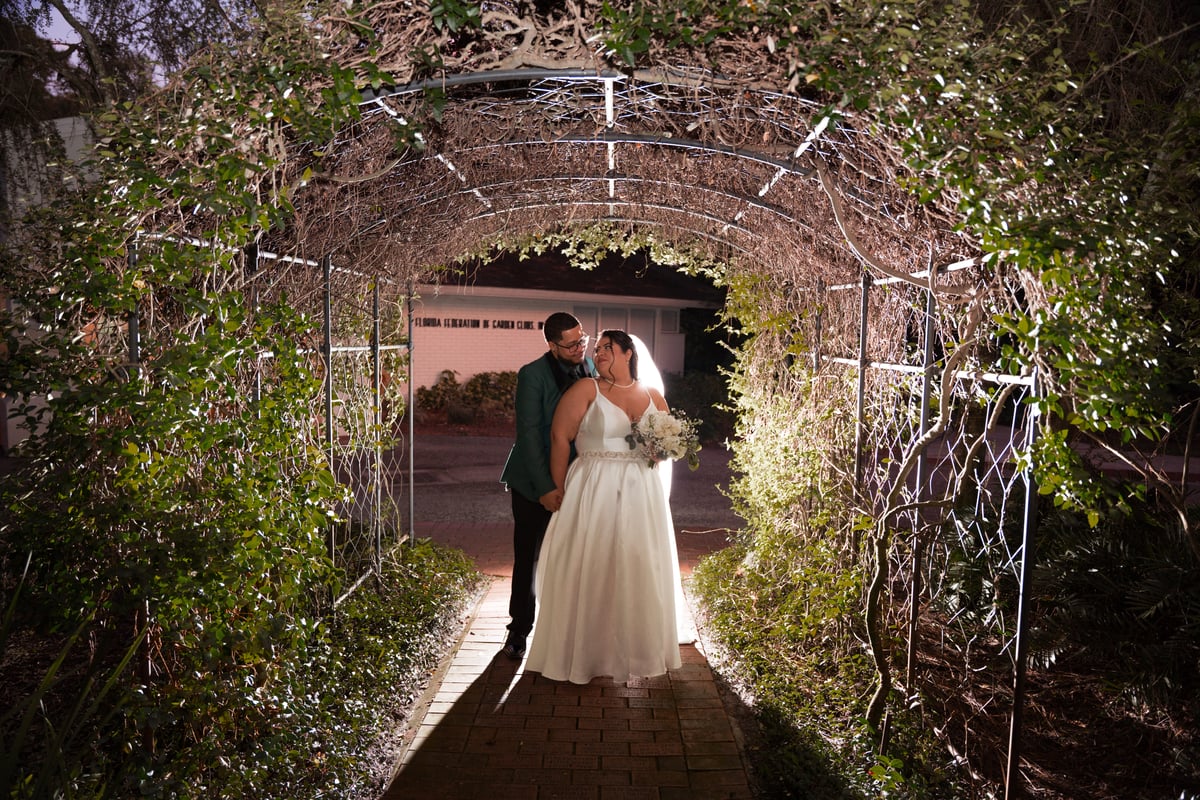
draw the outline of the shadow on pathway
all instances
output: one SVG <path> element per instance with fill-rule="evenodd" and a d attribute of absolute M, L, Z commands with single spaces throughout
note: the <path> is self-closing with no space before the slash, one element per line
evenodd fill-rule
<path fill-rule="evenodd" d="M 406 734 L 397 772 L 383 800 L 467 800 L 477 798 L 509 800 L 644 798 L 650 800 L 747 800 L 752 797 L 737 727 L 732 721 L 700 646 L 683 646 L 683 666 L 663 677 L 620 682 L 599 678 L 584 686 L 550 681 L 521 669 L 521 665 L 498 654 L 504 640 L 510 582 L 505 574 L 493 579 L 452 654 L 448 655 L 416 709 Z M 498 539 L 507 550 L 507 526 L 473 526 L 456 534 L 444 527 L 437 539 L 473 538 L 489 547 Z M 681 555 L 688 572 L 693 562 Z"/>

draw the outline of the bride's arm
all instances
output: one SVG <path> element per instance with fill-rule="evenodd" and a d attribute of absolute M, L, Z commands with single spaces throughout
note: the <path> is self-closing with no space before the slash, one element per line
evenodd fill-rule
<path fill-rule="evenodd" d="M 594 380 L 579 380 L 562 397 L 557 407 L 552 421 L 551 432 L 550 474 L 559 490 L 564 488 L 570 453 L 570 446 L 576 437 L 583 417 L 594 398 L 597 390 Z"/>
<path fill-rule="evenodd" d="M 664 397 L 659 390 L 653 387 L 649 387 L 647 390 L 655 407 L 656 408 L 661 411 L 670 412 L 670 409 Z"/>

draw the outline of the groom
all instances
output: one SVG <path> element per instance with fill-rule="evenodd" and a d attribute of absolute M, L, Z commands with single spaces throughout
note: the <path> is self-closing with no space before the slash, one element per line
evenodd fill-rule
<path fill-rule="evenodd" d="M 503 652 L 510 659 L 519 660 L 525 656 L 527 638 L 533 626 L 536 606 L 534 581 L 539 551 L 552 513 L 560 502 L 549 468 L 550 432 L 554 411 L 564 391 L 580 377 L 595 376 L 595 369 L 586 353 L 589 338 L 576 318 L 566 312 L 555 312 L 543 323 L 548 352 L 518 371 L 515 407 L 516 439 L 500 479 L 511 492 L 514 523 L 514 561 L 509 612 L 512 619 Z"/>

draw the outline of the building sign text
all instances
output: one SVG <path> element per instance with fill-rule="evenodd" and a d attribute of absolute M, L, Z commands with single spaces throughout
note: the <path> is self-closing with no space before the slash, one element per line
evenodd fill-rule
<path fill-rule="evenodd" d="M 525 331 L 526 330 L 540 330 L 544 323 L 536 321 L 503 319 L 484 319 L 457 317 L 413 317 L 413 327 L 434 328 L 469 329 L 492 329 Z"/>

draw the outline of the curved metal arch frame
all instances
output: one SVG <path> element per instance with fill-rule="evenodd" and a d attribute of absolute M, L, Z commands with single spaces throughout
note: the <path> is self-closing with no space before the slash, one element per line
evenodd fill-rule
<path fill-rule="evenodd" d="M 524 69 L 504 72 L 474 73 L 418 82 L 407 86 L 364 92 L 362 104 L 374 107 L 365 114 L 386 113 L 395 118 L 400 115 L 385 102 L 390 98 L 402 98 L 430 90 L 447 90 L 507 82 L 517 84 L 527 92 L 538 92 L 537 81 L 548 80 L 588 83 L 602 87 L 591 99 L 604 97 L 606 128 L 587 135 L 577 134 L 498 141 L 472 148 L 448 149 L 434 155 L 424 154 L 413 163 L 429 158 L 443 160 L 465 188 L 443 196 L 457 196 L 470 192 L 481 198 L 488 184 L 484 182 L 471 183 L 452 165 L 455 156 L 489 147 L 532 147 L 585 144 L 608 147 L 610 159 L 616 146 L 638 144 L 664 149 L 699 151 L 775 169 L 775 176 L 765 184 L 759 194 L 760 200 L 773 189 L 782 176 L 790 175 L 811 181 L 816 175 L 816 170 L 805 167 L 797 160 L 807 152 L 813 158 L 851 143 L 827 142 L 829 148 L 823 151 L 818 130 L 806 135 L 796 144 L 791 158 L 784 158 L 750 149 L 676 136 L 625 132 L 615 129 L 618 119 L 612 107 L 614 85 L 620 82 L 631 83 L 641 78 L 636 74 L 566 70 Z M 902 229 L 905 223 L 888 207 L 886 177 L 861 169 L 862 164 L 847 160 L 850 170 L 857 170 L 863 185 L 843 184 L 843 196 L 880 221 L 888 221 Z M 693 219 L 699 219 L 724 226 L 720 235 L 700 227 L 672 225 L 672 230 L 708 240 L 727 250 L 752 258 L 759 254 L 738 244 L 732 236 L 722 235 L 730 230 L 725 219 L 679 207 L 660 205 L 661 209 Z M 861 351 L 858 360 L 827 356 L 824 361 L 858 367 L 861 376 L 869 368 L 896 367 L 867 359 L 866 335 L 867 299 L 872 286 L 871 269 L 846 242 L 838 242 L 838 250 L 850 253 L 853 260 L 862 264 L 863 279 L 861 283 L 863 332 L 861 336 Z M 627 215 L 611 213 L 597 220 L 639 226 L 668 227 L 666 222 L 631 213 Z M 461 214 L 460 219 L 479 220 L 551 205 L 543 202 L 512 206 L 505 210 Z M 663 84 L 688 89 L 707 85 L 703 80 L 680 77 L 677 83 L 669 81 Z M 934 268 L 923 271 L 914 271 L 906 277 L 911 279 L 929 276 L 931 285 L 933 276 L 951 270 Z M 739 233 L 761 240 L 774 237 L 739 226 Z M 1019 714 L 1019 691 L 1013 722 L 1014 743 L 1020 729 Z M 609 170 L 594 179 L 599 180 L 614 180 L 620 175 L 611 164 Z M 1028 538 L 1033 527 L 1033 514 L 1027 510 L 1023 534 Z M 639 206 L 649 209 L 651 204 L 624 201 L 620 205 L 634 213 Z M 978 262 L 953 259 L 952 268 L 979 266 Z M 617 201 L 587 200 L 586 205 L 616 207 Z M 866 135 L 849 127 L 838 131 L 848 138 Z M 828 287 L 818 284 L 817 291 L 857 288 L 852 284 Z M 1012 742 L 1009 754 L 1010 770 L 1017 760 L 1017 746 Z M 1020 579 L 1023 605 L 1027 584 L 1023 571 Z M 1017 635 L 1017 650 L 1021 651 L 1025 643 L 1020 630 Z M 720 191 L 714 187 L 675 184 L 710 191 Z M 553 102 L 566 110 L 572 107 L 553 97 Z M 792 222 L 799 222 L 785 211 L 780 217 Z M 929 367 L 925 364 L 919 373 L 929 377 Z M 726 193 L 727 197 L 741 202 L 747 199 Z M 798 134 L 793 128 L 778 125 L 779 129 Z M 1036 492 L 1028 491 L 1026 499 L 1036 498 Z M 878 282 L 881 286 L 894 279 L 882 278 Z M 1025 656 L 1021 655 L 1017 659 L 1023 669 Z M 737 87 L 718 87 L 715 83 L 711 88 L 741 88 Z M 863 392 L 860 376 L 859 396 Z M 767 208 L 768 204 L 760 203 L 758 207 Z M 548 97 L 552 94 L 548 89 L 544 96 Z"/>
<path fill-rule="evenodd" d="M 581 175 L 563 175 L 553 178 L 541 177 L 499 181 L 478 184 L 474 187 L 424 197 L 416 204 L 405 209 L 405 213 L 457 196 L 516 186 L 523 183 L 542 183 L 554 181 L 560 181 L 584 183 L 597 183 L 611 181 L 640 184 L 661 185 L 671 185 L 667 181 L 633 175 L 616 174 L 603 176 Z M 780 207 L 759 201 L 755 198 L 723 191 L 714 187 L 691 184 L 683 184 L 685 188 L 722 195 L 728 199 L 743 202 L 754 208 L 776 216 L 786 222 L 797 225 L 815 235 L 820 235 L 811 225 L 804 221 L 796 218 Z M 627 205 L 631 201 L 616 201 Z"/>
<path fill-rule="evenodd" d="M 425 92 L 490 87 L 486 95 L 462 100 L 487 103 L 489 97 L 520 92 L 526 95 L 510 102 L 545 103 L 548 96 L 559 105 L 558 92 L 574 83 L 598 87 L 588 95 L 591 110 L 560 104 L 575 111 L 573 120 L 595 116 L 603 100 L 606 128 L 587 135 L 572 134 L 514 139 L 443 150 L 431 157 L 427 151 L 420 158 L 438 157 L 454 170 L 465 188 L 485 202 L 486 181 L 471 183 L 452 165 L 461 155 L 495 147 L 535 147 L 565 144 L 608 146 L 611 174 L 618 145 L 638 145 L 707 153 L 773 169 L 774 175 L 764 182 L 758 194 L 759 200 L 741 199 L 714 186 L 686 183 L 679 184 L 684 191 L 718 192 L 730 199 L 745 203 L 745 209 L 729 219 L 709 220 L 723 232 L 739 225 L 746 208 L 759 208 L 814 232 L 814 228 L 776 205 L 762 201 L 785 175 L 814 180 L 817 170 L 800 162 L 800 157 L 826 147 L 840 148 L 825 138 L 818 143 L 818 131 L 812 132 L 801 141 L 788 146 L 792 154 L 787 158 L 742 147 L 668 135 L 617 131 L 616 86 L 621 83 L 629 94 L 636 92 L 653 97 L 663 96 L 655 87 L 666 86 L 686 93 L 705 89 L 717 95 L 734 89 L 744 95 L 748 93 L 764 98 L 759 108 L 766 109 L 762 122 L 798 135 L 794 126 L 782 126 L 778 104 L 787 100 L 816 112 L 817 105 L 796 97 L 742 87 L 725 87 L 711 77 L 663 72 L 650 73 L 564 69 L 525 68 L 521 69 L 451 75 L 401 86 L 363 91 L 361 103 L 366 118 L 380 112 L 405 123 L 406 117 L 388 104 L 389 99 L 404 100 Z M 862 206 L 865 215 L 897 224 L 886 204 L 872 204 L 862 192 L 846 186 L 845 199 Z M 857 262 L 859 258 L 846 242 L 821 235 L 826 244 Z M 836 125 L 837 132 L 848 137 L 861 135 L 852 129 Z M 543 90 L 541 81 L 557 84 Z M 721 242 L 721 234 L 705 237 Z M 494 100 L 496 106 L 508 101 Z"/>
<path fill-rule="evenodd" d="M 615 199 L 613 200 L 589 200 L 572 201 L 571 205 L 587 207 L 599 206 L 641 208 L 652 208 L 687 217 L 693 217 L 725 225 L 724 220 L 698 211 L 677 206 L 657 203 L 635 202 L 624 200 Z M 481 220 L 490 217 L 496 217 L 541 208 L 554 207 L 555 203 L 528 203 L 510 206 L 504 209 L 471 215 L 466 219 L 475 220 Z M 755 235 L 749 230 L 740 226 L 735 228 L 749 236 Z"/>

